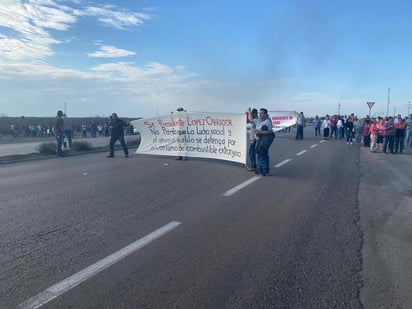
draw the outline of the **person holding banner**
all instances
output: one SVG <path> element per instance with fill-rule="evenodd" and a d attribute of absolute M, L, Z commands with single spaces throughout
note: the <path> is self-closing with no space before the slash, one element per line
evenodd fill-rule
<path fill-rule="evenodd" d="M 181 160 L 186 161 L 187 159 L 187 157 L 185 156 L 180 156 L 176 157 L 176 160 L 179 160 L 177 161 Z M 175 111 L 180 112 L 184 112 L 185 110 L 184 111 L 183 107 L 180 107 Z"/>
<path fill-rule="evenodd" d="M 303 112 L 300 112 L 300 114 L 298 114 L 297 120 L 296 122 L 297 130 L 295 139 L 298 140 L 298 139 L 301 140 L 303 139 L 303 134 L 304 128 L 306 121 Z"/>
<path fill-rule="evenodd" d="M 256 174 L 260 174 L 263 176 L 268 176 L 270 171 L 269 164 L 269 148 L 274 138 L 274 133 L 272 129 L 273 128 L 271 120 L 268 115 L 268 110 L 262 107 L 259 111 L 257 119 L 253 119 L 251 108 L 248 108 L 248 115 L 249 121 L 255 122 L 256 128 L 256 150 L 258 161 L 258 168 L 255 172 Z"/>
<path fill-rule="evenodd" d="M 249 165 L 247 168 L 248 171 L 255 171 L 257 167 L 256 160 L 256 146 L 255 148 L 256 142 L 256 124 L 254 120 L 258 119 L 258 113 L 257 109 L 253 108 L 251 111 L 251 114 L 253 121 L 249 121 L 249 110 L 246 112 L 248 116 L 248 123 L 250 124 L 249 141 L 249 147 L 248 151 L 249 159 Z"/>

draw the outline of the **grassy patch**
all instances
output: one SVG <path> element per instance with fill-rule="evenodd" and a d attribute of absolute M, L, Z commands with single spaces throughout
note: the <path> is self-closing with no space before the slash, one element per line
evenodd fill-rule
<path fill-rule="evenodd" d="M 89 151 L 93 148 L 90 142 L 81 141 L 77 141 L 72 143 L 72 147 L 71 149 L 75 151 Z"/>
<path fill-rule="evenodd" d="M 38 146 L 38 148 L 39 152 L 43 155 L 49 155 L 56 154 L 56 143 L 50 142 L 46 142 L 48 143 L 43 143 Z"/>

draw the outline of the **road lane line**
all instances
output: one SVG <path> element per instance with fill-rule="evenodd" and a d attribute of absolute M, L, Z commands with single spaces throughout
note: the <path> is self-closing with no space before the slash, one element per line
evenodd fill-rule
<path fill-rule="evenodd" d="M 20 304 L 18 308 L 25 309 L 34 309 L 42 306 L 61 295 L 83 282 L 133 253 L 149 244 L 155 240 L 168 233 L 181 224 L 180 222 L 173 221 L 125 247 L 101 260 L 89 266 L 75 274 L 50 287 L 44 291 Z"/>
<path fill-rule="evenodd" d="M 283 161 L 274 166 L 275 167 L 277 168 L 280 167 L 285 164 L 293 160 L 291 159 L 287 159 Z"/>
<path fill-rule="evenodd" d="M 310 148 L 314 148 L 318 146 L 318 144 L 313 144 L 315 145 L 310 146 Z"/>
<path fill-rule="evenodd" d="M 232 195 L 238 191 L 244 188 L 262 177 L 259 176 L 255 176 L 248 180 L 229 190 L 222 194 L 225 196 L 230 196 Z"/>
<path fill-rule="evenodd" d="M 295 155 L 299 156 L 305 153 L 307 150 L 304 150 L 300 152 Z"/>

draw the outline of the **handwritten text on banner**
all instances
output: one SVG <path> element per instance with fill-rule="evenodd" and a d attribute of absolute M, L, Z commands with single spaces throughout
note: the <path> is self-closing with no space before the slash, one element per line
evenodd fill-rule
<path fill-rule="evenodd" d="M 246 163 L 247 153 L 246 126 L 246 116 L 242 114 L 214 113 L 190 112 L 177 112 L 173 114 L 149 119 L 143 119 L 132 121 L 131 123 L 141 135 L 141 142 L 136 153 L 144 154 L 197 157 L 218 159 L 232 161 L 242 163 Z"/>

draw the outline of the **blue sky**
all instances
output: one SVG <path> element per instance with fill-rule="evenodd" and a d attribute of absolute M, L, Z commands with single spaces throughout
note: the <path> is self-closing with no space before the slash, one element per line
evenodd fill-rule
<path fill-rule="evenodd" d="M 367 100 L 376 102 L 371 115 L 386 115 L 390 94 L 389 114 L 408 114 L 408 102 L 412 100 L 412 39 L 411 1 L 397 0 L 392 1 L 254 0 L 212 0 L 204 1 L 174 0 L 114 0 L 104 1 L 74 0 L 0 0 L 0 116 L 54 116 L 57 110 L 66 108 L 68 116 L 106 116 L 114 112 L 126 117 L 150 117 L 168 114 L 180 106 L 192 111 L 203 111 L 243 113 L 249 106 L 274 110 L 291 110 L 302 111 L 308 116 L 338 113 L 338 108 L 342 114 L 354 113 L 361 116 L 368 114 Z"/>

